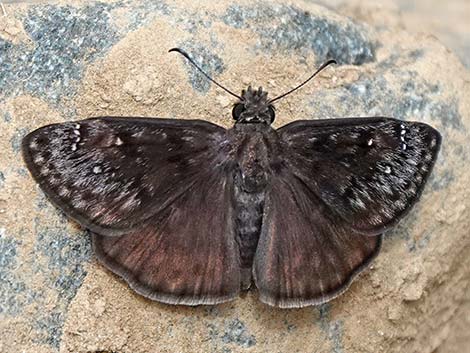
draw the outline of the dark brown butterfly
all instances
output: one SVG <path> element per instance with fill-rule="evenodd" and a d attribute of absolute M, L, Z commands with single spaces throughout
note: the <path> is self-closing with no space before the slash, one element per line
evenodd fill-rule
<path fill-rule="evenodd" d="M 382 233 L 397 223 L 419 198 L 437 156 L 441 140 L 439 133 L 426 124 L 381 117 L 295 121 L 276 130 L 271 127 L 275 115 L 273 102 L 302 86 L 332 62 L 328 62 L 303 83 L 282 96 L 269 100 L 266 92 L 249 88 L 239 96 L 209 79 L 240 100 L 233 107 L 234 127 L 228 130 L 206 121 L 147 118 L 103 117 L 46 126 L 32 132 L 23 140 L 23 155 L 30 172 L 49 199 L 70 217 L 92 232 L 95 253 L 104 265 L 126 280 L 135 291 L 148 298 L 166 303 L 192 305 L 221 303 L 235 298 L 254 282 L 264 303 L 280 307 L 300 307 L 323 303 L 341 294 L 359 272 L 367 266 L 380 250 Z M 179 52 L 200 69 L 182 50 L 172 49 Z"/>

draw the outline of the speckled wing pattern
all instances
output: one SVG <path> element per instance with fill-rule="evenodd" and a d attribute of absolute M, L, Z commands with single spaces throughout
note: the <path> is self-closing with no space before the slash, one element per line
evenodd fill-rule
<path fill-rule="evenodd" d="M 278 131 L 288 147 L 285 158 L 293 174 L 304 182 L 329 208 L 332 213 L 336 215 L 352 228 L 364 234 L 379 234 L 391 227 L 405 214 L 418 199 L 436 160 L 441 141 L 440 134 L 432 127 L 424 123 L 400 121 L 394 118 L 370 118 L 331 119 L 307 121 L 297 121 L 282 127 Z"/>
<path fill-rule="evenodd" d="M 153 216 L 170 204 L 196 181 L 204 168 L 209 169 L 212 164 L 223 163 L 218 152 L 223 146 L 226 130 L 209 122 L 161 119 L 108 117 L 90 119 L 74 122 L 49 125 L 36 130 L 26 136 L 23 142 L 23 154 L 27 165 L 33 176 L 49 198 L 69 216 L 92 231 L 105 235 L 122 235 L 136 227 L 140 227 Z"/>
<path fill-rule="evenodd" d="M 236 184 L 243 152 L 254 167 L 263 165 L 269 179 L 263 191 L 264 209 L 259 216 L 262 220 L 253 263 L 253 277 L 263 302 L 280 307 L 298 307 L 323 303 L 343 293 L 354 277 L 379 253 L 383 232 L 400 220 L 418 199 L 435 162 L 441 141 L 439 133 L 426 124 L 383 118 L 361 118 L 295 121 L 275 131 L 267 126 L 255 133 L 271 153 L 257 156 L 254 150 L 238 147 L 253 136 L 244 136 L 241 141 L 233 140 L 224 128 L 205 121 L 107 117 L 50 125 L 36 130 L 23 139 L 23 155 L 29 170 L 47 196 L 70 217 L 92 231 L 94 250 L 101 262 L 126 280 L 137 293 L 152 299 L 173 304 L 215 304 L 235 298 L 240 291 L 241 279 L 240 247 L 237 241 L 236 189 L 246 184 Z"/>
<path fill-rule="evenodd" d="M 213 304 L 235 297 L 239 290 L 239 255 L 236 248 L 233 232 L 231 203 L 233 181 L 226 177 L 225 129 L 205 121 L 106 117 L 46 126 L 34 131 L 23 139 L 23 155 L 29 170 L 48 198 L 68 215 L 93 232 L 94 247 L 99 259 L 113 271 L 123 277 L 137 292 L 148 297 L 169 303 L 196 304 Z"/>
<path fill-rule="evenodd" d="M 281 307 L 299 307 L 326 302 L 344 291 L 357 273 L 373 259 L 379 251 L 382 237 L 381 233 L 400 220 L 419 197 L 437 156 L 441 139 L 438 131 L 425 124 L 385 118 L 351 118 L 305 121 L 297 121 L 281 127 L 278 131 L 283 142 L 285 167 L 274 173 L 267 193 L 262 230 L 254 262 L 254 276 L 262 302 Z"/>

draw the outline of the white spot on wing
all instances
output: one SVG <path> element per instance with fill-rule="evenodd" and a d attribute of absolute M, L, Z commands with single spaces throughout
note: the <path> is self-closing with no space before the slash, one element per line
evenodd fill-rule
<path fill-rule="evenodd" d="M 373 139 L 369 139 L 367 142 L 367 145 L 370 146 L 373 144 Z"/>
<path fill-rule="evenodd" d="M 418 162 L 417 161 L 417 160 L 412 158 L 408 158 L 407 157 L 406 162 L 409 164 L 413 166 L 416 166 Z"/>
<path fill-rule="evenodd" d="M 119 146 L 123 144 L 123 141 L 118 137 L 117 136 L 115 143 L 118 147 Z"/>
<path fill-rule="evenodd" d="M 40 155 L 37 155 L 34 159 L 34 163 L 36 164 L 40 164 L 44 162 L 44 158 Z"/>
<path fill-rule="evenodd" d="M 370 221 L 374 224 L 378 225 L 382 223 L 382 217 L 380 215 L 376 214 L 374 216 L 373 214 Z"/>
<path fill-rule="evenodd" d="M 62 185 L 59 189 L 59 195 L 63 197 L 70 195 L 70 191 L 67 187 L 63 186 Z"/>
<path fill-rule="evenodd" d="M 391 167 L 390 166 L 386 166 L 384 171 L 385 171 L 386 174 L 390 174 L 391 172 Z"/>
<path fill-rule="evenodd" d="M 102 168 L 100 166 L 97 166 L 93 167 L 93 172 L 94 174 L 98 174 L 102 172 Z"/>
<path fill-rule="evenodd" d="M 76 208 L 81 209 L 85 209 L 88 204 L 85 200 L 82 199 L 78 199 L 73 202 L 73 206 Z"/>
<path fill-rule="evenodd" d="M 55 185 L 59 184 L 60 180 L 59 182 L 59 179 L 53 176 L 49 178 L 49 182 L 51 185 Z"/>
<path fill-rule="evenodd" d="M 406 200 L 402 198 L 399 199 L 394 201 L 392 206 L 391 204 L 391 208 L 392 207 L 396 210 L 401 210 L 405 208 L 406 206 Z"/>
<path fill-rule="evenodd" d="M 37 141 L 32 141 L 30 144 L 30 149 L 35 150 L 37 150 L 38 146 L 39 145 L 35 142 Z"/>
<path fill-rule="evenodd" d="M 44 176 L 46 176 L 50 174 L 50 169 L 48 167 L 44 166 L 43 166 L 40 171 L 40 174 Z"/>
<path fill-rule="evenodd" d="M 191 142 L 195 139 L 194 138 L 193 136 L 184 136 L 180 138 L 184 141 Z"/>

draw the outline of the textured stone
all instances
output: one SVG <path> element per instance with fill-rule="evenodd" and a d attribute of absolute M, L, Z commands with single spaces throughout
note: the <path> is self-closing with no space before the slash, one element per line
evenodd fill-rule
<path fill-rule="evenodd" d="M 73 352 L 103 351 L 110 352 L 335 352 L 465 352 L 467 335 L 454 333 L 468 331 L 470 264 L 470 210 L 469 171 L 470 85 L 467 71 L 452 53 L 430 35 L 412 35 L 394 25 L 400 22 L 395 13 L 387 10 L 387 26 L 378 24 L 380 7 L 356 9 L 349 14 L 369 23 L 355 21 L 319 6 L 295 0 L 289 3 L 244 1 L 195 4 L 188 2 L 159 2 L 149 1 L 122 1 L 8 4 L 8 19 L 0 18 L 0 279 L 0 352 Z M 231 123 L 230 100 L 178 56 L 166 52 L 175 45 L 187 49 L 210 74 L 236 92 L 250 84 L 261 85 L 274 95 L 286 91 L 312 72 L 324 60 L 334 56 L 340 64 L 323 72 L 313 83 L 278 103 L 276 127 L 296 119 L 381 115 L 427 122 L 443 133 L 442 150 L 431 179 L 419 203 L 397 228 L 387 234 L 381 254 L 344 295 L 324 306 L 282 311 L 261 304 L 253 291 L 231 303 L 210 307 L 175 307 L 152 302 L 133 293 L 126 285 L 96 262 L 91 251 L 89 235 L 51 205 L 31 179 L 21 159 L 20 139 L 29 131 L 48 123 L 104 115 L 200 118 L 229 127 Z"/>

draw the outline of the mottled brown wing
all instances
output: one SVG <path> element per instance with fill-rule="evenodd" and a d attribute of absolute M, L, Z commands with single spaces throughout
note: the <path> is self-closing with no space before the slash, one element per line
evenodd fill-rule
<path fill-rule="evenodd" d="M 330 300 L 343 292 L 359 272 L 364 269 L 379 252 L 382 236 L 367 236 L 350 229 L 342 220 L 336 220 L 324 203 L 298 178 L 287 170 L 283 170 L 272 178 L 266 197 L 262 230 L 254 262 L 254 279 L 262 301 L 273 306 L 288 308 L 320 304 Z"/>
<path fill-rule="evenodd" d="M 328 206 L 331 213 L 336 215 L 351 227 L 361 233 L 380 234 L 394 225 L 409 211 L 419 198 L 436 160 L 441 141 L 440 133 L 427 124 L 415 122 L 407 122 L 389 118 L 374 117 L 372 118 L 357 118 L 296 121 L 286 125 L 277 130 L 285 145 L 284 158 L 288 167 L 296 177 L 302 180 L 323 203 Z"/>
<path fill-rule="evenodd" d="M 138 293 L 153 300 L 173 304 L 197 305 L 202 304 L 214 304 L 230 300 L 236 297 L 240 288 L 240 270 L 238 246 L 235 241 L 232 203 L 233 187 L 232 180 L 226 178 L 222 173 L 208 172 L 194 183 L 187 191 L 175 200 L 172 204 L 157 215 L 143 228 L 118 237 L 93 235 L 94 250 L 100 261 L 113 272 L 119 275 Z"/>
<path fill-rule="evenodd" d="M 115 235 L 127 234 L 133 229 L 138 229 L 190 188 L 200 178 L 204 177 L 203 171 L 223 168 L 228 154 L 224 150 L 227 145 L 225 129 L 209 122 L 194 120 L 176 120 L 172 119 L 105 117 L 50 125 L 35 130 L 23 139 L 23 154 L 26 164 L 32 175 L 49 199 L 66 213 L 70 217 L 94 232 L 104 235 Z"/>

